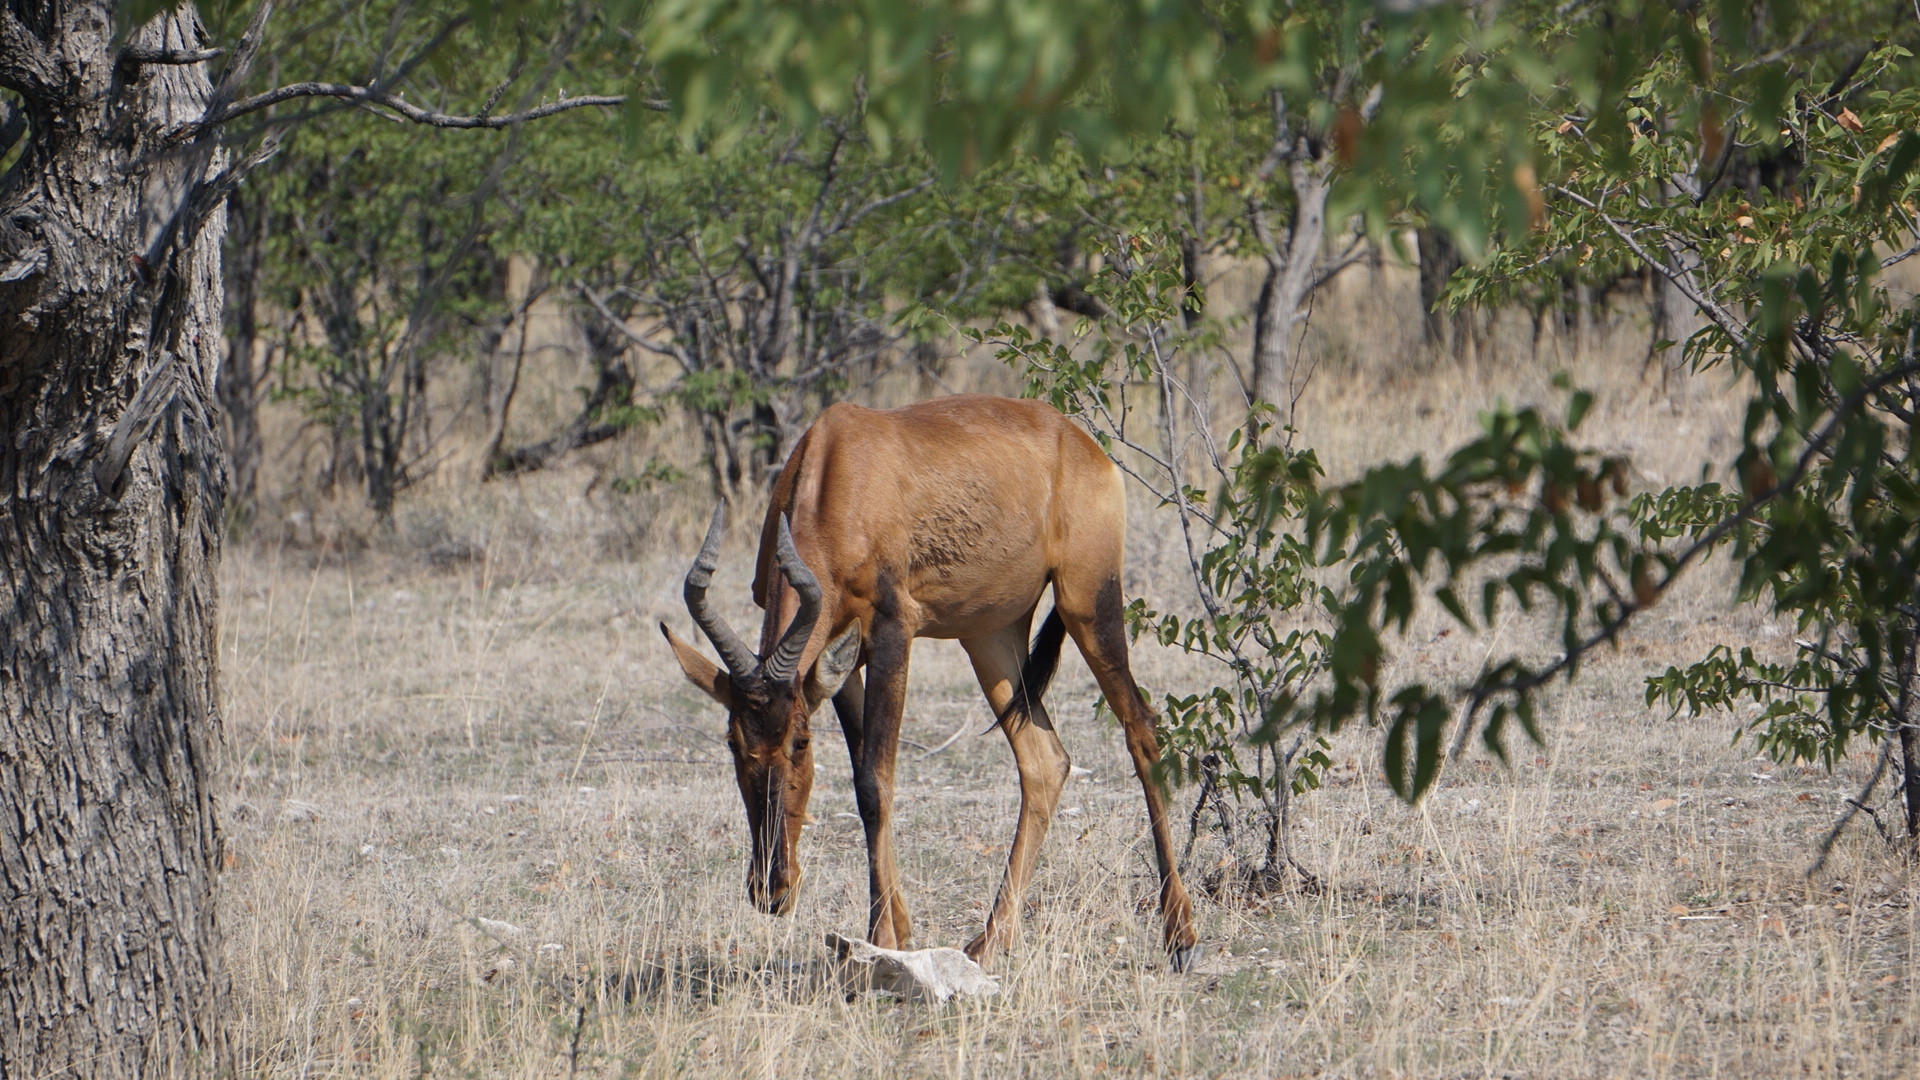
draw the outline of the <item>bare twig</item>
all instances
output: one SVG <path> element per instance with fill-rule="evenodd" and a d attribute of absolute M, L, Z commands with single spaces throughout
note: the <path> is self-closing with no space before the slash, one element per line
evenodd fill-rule
<path fill-rule="evenodd" d="M 491 476 L 495 462 L 499 458 L 510 413 L 521 377 L 526 353 L 530 325 L 529 310 L 546 291 L 546 283 L 542 282 L 537 288 L 529 288 L 526 296 L 510 318 L 520 323 L 520 333 L 513 366 L 507 389 L 502 399 L 498 415 L 483 458 L 482 470 L 483 480 Z"/>
<path fill-rule="evenodd" d="M 699 367 L 681 346 L 670 342 L 664 346 L 656 344 L 643 335 L 631 329 L 626 322 L 612 311 L 604 298 L 589 286 L 583 283 L 576 289 L 588 302 L 609 326 L 618 332 L 632 344 L 655 354 L 675 359 L 686 372 L 693 374 Z"/>
<path fill-rule="evenodd" d="M 1185 482 L 1171 462 L 1164 466 L 1169 474 L 1191 573 L 1196 589 L 1213 625 L 1224 626 L 1227 616 L 1220 600 L 1214 593 L 1201 564 L 1201 557 L 1194 540 L 1192 522 L 1195 517 L 1206 519 L 1212 525 L 1212 520 L 1195 509 L 1186 497 Z M 1160 382 L 1164 421 L 1169 435 L 1173 429 L 1172 388 L 1157 329 L 1149 327 L 1148 332 L 1155 373 Z M 1236 639 L 1227 635 L 1224 643 L 1232 658 L 1231 665 L 1239 675 L 1253 685 L 1258 683 L 1252 663 L 1242 652 Z"/>
<path fill-rule="evenodd" d="M 962 720 L 953 733 L 939 745 L 920 754 L 916 761 L 923 761 L 947 749 L 956 743 L 965 733 L 971 725 L 970 719 L 963 716 Z"/>
<path fill-rule="evenodd" d="M 1603 223 L 1644 263 L 1667 279 L 1698 307 L 1737 344 L 1746 345 L 1750 340 L 1745 327 L 1729 312 L 1703 290 L 1687 271 L 1656 257 L 1641 244 L 1614 218 L 1593 201 L 1578 193 L 1558 185 L 1548 185 L 1549 190 L 1562 195 L 1597 213 Z"/>
<path fill-rule="evenodd" d="M 1896 740 L 1887 737 L 1883 742 L 1882 751 L 1872 774 L 1857 796 L 1847 800 L 1847 808 L 1818 845 L 1818 855 L 1805 874 L 1810 878 L 1817 874 L 1824 866 L 1837 840 L 1854 816 L 1861 810 L 1867 810 L 1878 826 L 1877 814 L 1863 805 L 1883 778 Z"/>
<path fill-rule="evenodd" d="M 222 113 L 233 99 L 240 84 L 249 74 L 264 40 L 266 24 L 273 9 L 272 0 L 261 0 L 235 47 L 232 57 L 208 102 L 207 116 Z"/>
<path fill-rule="evenodd" d="M 873 213 L 886 207 L 923 193 L 931 188 L 936 180 L 930 177 L 910 187 L 871 200 L 838 223 L 829 233 L 836 233 L 853 227 Z"/>
<path fill-rule="evenodd" d="M 1920 254 L 1920 241 L 1882 261 L 1881 265 L 1883 269 L 1888 266 L 1894 265 Z"/>
<path fill-rule="evenodd" d="M 1307 295 L 1311 296 L 1335 276 L 1366 257 L 1367 253 L 1364 234 L 1356 234 L 1341 254 L 1323 262 L 1317 267 L 1307 289 Z M 1304 321 L 1307 315 L 1296 315 L 1296 321 Z"/>

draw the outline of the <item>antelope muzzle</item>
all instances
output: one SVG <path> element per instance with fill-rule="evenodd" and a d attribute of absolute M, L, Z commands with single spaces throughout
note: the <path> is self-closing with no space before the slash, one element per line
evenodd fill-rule
<path fill-rule="evenodd" d="M 801 876 L 797 856 L 799 829 L 782 809 L 772 814 L 752 815 L 763 820 L 749 822 L 753 835 L 752 853 L 748 870 L 747 885 L 750 898 L 756 908 L 766 914 L 785 915 L 791 913 L 797 901 Z M 797 816 L 804 821 L 804 810 Z"/>
<path fill-rule="evenodd" d="M 741 786 L 748 813 L 748 824 L 753 839 L 747 881 L 750 899 L 758 910 L 768 914 L 787 915 L 794 909 L 802 876 L 797 855 L 810 787 L 811 761 L 767 768 L 759 777 L 743 776 Z"/>

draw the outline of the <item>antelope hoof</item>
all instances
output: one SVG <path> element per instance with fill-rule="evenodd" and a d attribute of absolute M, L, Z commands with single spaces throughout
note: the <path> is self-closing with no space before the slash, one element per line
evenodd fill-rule
<path fill-rule="evenodd" d="M 1187 973 L 1199 959 L 1203 950 L 1202 944 L 1169 945 L 1169 956 L 1171 969 L 1177 973 Z"/>
<path fill-rule="evenodd" d="M 990 970 L 999 949 L 990 943 L 988 932 L 983 931 L 968 943 L 963 950 L 966 956 L 977 964 L 984 970 Z"/>

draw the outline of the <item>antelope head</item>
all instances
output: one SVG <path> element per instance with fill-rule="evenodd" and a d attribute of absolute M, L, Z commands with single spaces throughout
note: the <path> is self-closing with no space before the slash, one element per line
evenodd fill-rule
<path fill-rule="evenodd" d="M 710 604 L 707 595 L 722 536 L 725 502 L 715 510 L 705 541 L 685 580 L 684 593 L 689 612 L 719 653 L 725 668 L 716 665 L 662 624 L 661 628 L 689 680 L 728 710 L 727 744 L 731 752 L 752 838 L 747 890 L 758 909 L 775 915 L 791 912 L 801 876 L 796 855 L 814 774 L 809 725 L 813 712 L 838 691 L 858 662 L 861 640 L 857 621 L 828 646 L 805 673 L 799 665 L 820 614 L 822 591 L 817 578 L 798 556 L 785 515 L 779 518 L 775 556 L 780 571 L 799 596 L 798 613 L 766 657 L 757 657 Z M 770 618 L 777 617 L 777 600 L 769 599 Z"/>

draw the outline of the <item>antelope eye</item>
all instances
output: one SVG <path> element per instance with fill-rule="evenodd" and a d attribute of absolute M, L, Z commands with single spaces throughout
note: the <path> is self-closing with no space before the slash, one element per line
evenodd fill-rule
<path fill-rule="evenodd" d="M 810 746 L 810 740 L 806 738 L 799 738 L 794 741 L 792 749 L 792 754 L 798 754 L 803 752 Z"/>

